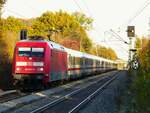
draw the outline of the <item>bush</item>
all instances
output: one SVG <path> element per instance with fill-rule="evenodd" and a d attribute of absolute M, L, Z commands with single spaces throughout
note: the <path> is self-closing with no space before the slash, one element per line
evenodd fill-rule
<path fill-rule="evenodd" d="M 6 89 L 10 88 L 11 84 L 11 72 L 12 68 L 11 67 L 12 63 L 13 53 L 16 41 L 17 41 L 17 37 L 18 37 L 16 33 L 8 31 L 6 32 L 3 31 L 3 33 L 1 33 L 0 40 L 0 89 Z"/>
<path fill-rule="evenodd" d="M 150 113 L 150 106 L 149 108 L 150 104 L 150 73 L 147 73 L 139 72 L 137 79 L 134 81 L 131 87 L 131 92 L 133 93 L 133 97 L 132 98 L 130 108 L 131 106 L 130 112 L 133 113 Z"/>
<path fill-rule="evenodd" d="M 130 113 L 150 113 L 150 63 L 149 65 L 150 61 L 150 42 L 148 39 L 146 45 L 145 44 L 143 48 L 142 46 L 142 50 L 138 51 L 138 56 L 140 63 L 140 68 L 139 70 L 136 78 L 134 82 L 133 80 L 133 83 L 132 83 L 130 92 L 132 93 L 132 98 L 130 104 L 131 104 L 130 107 Z"/>

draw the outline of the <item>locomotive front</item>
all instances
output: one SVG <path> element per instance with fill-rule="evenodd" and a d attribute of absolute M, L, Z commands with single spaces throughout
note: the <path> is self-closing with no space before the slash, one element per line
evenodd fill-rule
<path fill-rule="evenodd" d="M 28 85 L 34 86 L 46 84 L 49 80 L 49 59 L 47 59 L 46 55 L 49 56 L 49 49 L 46 43 L 47 42 L 29 41 L 21 41 L 17 43 L 15 49 L 13 64 L 13 72 L 14 84 L 17 85 L 21 85 L 29 87 Z"/>

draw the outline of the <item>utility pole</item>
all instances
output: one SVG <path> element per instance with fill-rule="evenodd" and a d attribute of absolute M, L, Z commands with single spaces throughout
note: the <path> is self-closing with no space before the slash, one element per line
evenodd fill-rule
<path fill-rule="evenodd" d="M 133 58 L 133 56 L 136 51 L 135 46 L 135 27 L 133 26 L 128 26 L 127 29 L 127 35 L 129 38 L 129 64 L 131 69 L 131 65 Z"/>
<path fill-rule="evenodd" d="M 133 38 L 129 37 L 129 65 L 130 63 L 132 58 L 131 57 L 131 53 L 132 55 L 131 50 L 130 52 L 132 45 L 131 47 L 132 43 L 132 39 Z"/>

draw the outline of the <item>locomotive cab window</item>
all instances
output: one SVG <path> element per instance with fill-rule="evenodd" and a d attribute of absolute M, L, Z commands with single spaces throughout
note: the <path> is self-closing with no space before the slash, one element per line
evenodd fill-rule
<path fill-rule="evenodd" d="M 44 48 L 33 48 L 25 47 L 21 47 L 19 48 L 18 49 L 18 55 L 22 57 L 24 56 L 27 57 L 43 57 L 44 55 Z"/>
<path fill-rule="evenodd" d="M 21 47 L 19 48 L 18 49 L 18 55 L 21 56 L 27 56 L 27 57 L 31 56 L 31 48 L 25 47 Z"/>
<path fill-rule="evenodd" d="M 32 57 L 43 57 L 44 55 L 44 48 L 32 48 Z"/>

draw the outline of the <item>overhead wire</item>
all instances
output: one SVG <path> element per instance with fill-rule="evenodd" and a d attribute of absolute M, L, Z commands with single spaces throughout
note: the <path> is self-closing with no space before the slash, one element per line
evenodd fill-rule
<path fill-rule="evenodd" d="M 94 20 L 95 18 L 90 9 L 85 1 L 86 0 L 82 0 L 83 3 L 89 14 Z M 105 41 L 105 37 L 104 35 L 103 42 L 106 43 L 108 46 L 109 44 Z M 98 30 L 96 28 L 95 30 L 98 35 L 100 35 Z M 99 24 L 100 23 L 98 23 L 95 21 L 98 27 L 101 28 Z"/>
<path fill-rule="evenodd" d="M 93 18 L 93 14 L 92 14 L 90 9 L 89 8 L 87 4 L 84 0 L 82 0 L 82 1 L 88 12 L 91 17 Z"/>
<path fill-rule="evenodd" d="M 13 9 L 6 9 L 7 11 L 20 17 L 25 18 L 27 18 L 25 16 L 17 12 L 12 10 Z M 29 3 L 25 3 L 25 2 L 23 3 L 27 5 L 23 5 L 29 8 L 33 11 L 39 12 L 39 10 L 35 8 L 33 8 Z"/>
<path fill-rule="evenodd" d="M 7 9 L 7 11 L 20 17 L 25 18 L 27 18 L 25 16 L 21 14 L 10 9 Z"/>
<path fill-rule="evenodd" d="M 114 31 L 110 31 L 113 32 L 114 34 L 110 34 L 117 38 L 119 41 L 122 41 L 126 43 L 128 43 L 124 39 L 123 40 L 122 37 L 117 34 L 117 33 L 114 32 Z M 88 6 L 84 0 L 81 1 L 83 2 L 87 10 L 93 19 L 93 14 L 91 12 L 90 8 Z M 111 41 L 106 41 L 106 39 L 105 39 L 105 34 L 104 34 L 104 40 L 100 42 L 103 42 L 106 43 L 107 45 L 111 45 L 107 43 Z M 124 49 L 128 53 L 128 51 L 122 47 L 121 48 Z M 96 31 L 99 34 L 99 32 L 97 30 Z M 99 26 L 99 24 L 97 24 Z M 117 35 L 117 36 L 114 36 Z M 104 33 L 106 33 L 104 32 Z M 116 34 L 114 35 L 114 34 Z"/>
<path fill-rule="evenodd" d="M 94 18 L 93 15 L 91 12 L 88 6 L 85 1 L 83 0 L 83 2 L 89 14 L 92 18 Z M 81 12 L 83 12 L 82 8 L 80 7 L 80 5 L 77 3 L 77 1 L 74 0 L 75 3 L 76 3 L 77 6 L 80 9 Z M 122 54 L 124 54 L 127 55 L 128 54 L 128 50 L 127 50 L 121 46 L 120 46 L 124 50 L 125 53 Z M 105 40 L 105 36 L 104 36 L 104 40 L 99 42 L 103 42 L 106 43 L 107 45 L 110 45 L 110 44 L 108 44 L 108 42 Z M 99 31 L 98 31 L 95 29 L 96 33 L 99 35 Z M 123 39 L 116 38 L 119 39 L 119 41 L 122 41 L 122 40 L 124 41 Z M 112 34 L 114 37 L 117 37 L 115 35 Z M 99 26 L 99 24 L 97 24 Z M 105 35 L 105 34 L 104 34 Z M 116 45 L 116 44 L 115 44 Z M 125 53 L 126 53 L 126 54 Z"/>
<path fill-rule="evenodd" d="M 82 13 L 83 11 L 82 9 L 76 0 L 73 0 L 75 4 L 79 9 Z"/>
<path fill-rule="evenodd" d="M 128 42 L 126 41 L 119 35 L 115 32 L 114 31 L 110 31 L 113 32 L 115 35 L 111 34 L 119 40 L 119 41 Z M 92 18 L 93 18 L 93 13 L 92 15 L 91 11 L 85 1 L 86 0 L 82 0 L 82 2 L 83 2 L 85 6 Z M 107 41 L 105 39 L 105 35 L 104 37 L 104 41 L 103 42 Z M 98 24 L 97 24 L 98 26 L 100 25 Z M 116 35 L 118 36 L 116 37 L 115 34 Z M 97 33 L 97 30 L 96 31 Z"/>
<path fill-rule="evenodd" d="M 130 20 L 129 18 L 128 24 L 129 24 L 137 17 L 150 5 L 150 0 L 148 0 L 143 4 L 145 4 L 141 9 L 140 8 Z"/>
<path fill-rule="evenodd" d="M 114 37 L 115 37 L 121 41 L 125 43 L 128 44 L 128 42 L 125 40 L 118 34 L 114 31 L 112 29 L 110 30 L 112 33 L 114 33 L 112 34 Z M 115 34 L 114 36 L 113 34 Z M 115 36 L 115 35 L 117 35 Z M 117 37 L 116 36 L 117 36 Z"/>
<path fill-rule="evenodd" d="M 142 5 L 142 7 L 139 7 L 139 8 L 132 17 L 129 18 L 126 23 L 122 24 L 119 28 L 123 30 L 124 32 L 124 27 L 128 26 L 128 25 L 132 23 L 130 22 L 132 22 L 145 10 L 150 4 L 150 0 L 146 0 Z"/>
<path fill-rule="evenodd" d="M 36 7 L 32 7 L 31 3 L 30 5 L 28 1 L 28 3 L 23 2 L 26 4 L 25 6 L 37 12 L 39 12 L 39 9 L 35 8 Z"/>
<path fill-rule="evenodd" d="M 146 0 L 143 4 L 141 8 L 139 8 L 131 18 L 129 18 L 127 22 L 123 24 L 119 27 L 117 27 L 121 30 L 126 31 L 126 28 L 125 27 L 129 25 L 130 23 L 131 25 L 131 21 L 132 22 L 145 10 L 150 4 L 150 0 Z"/>

